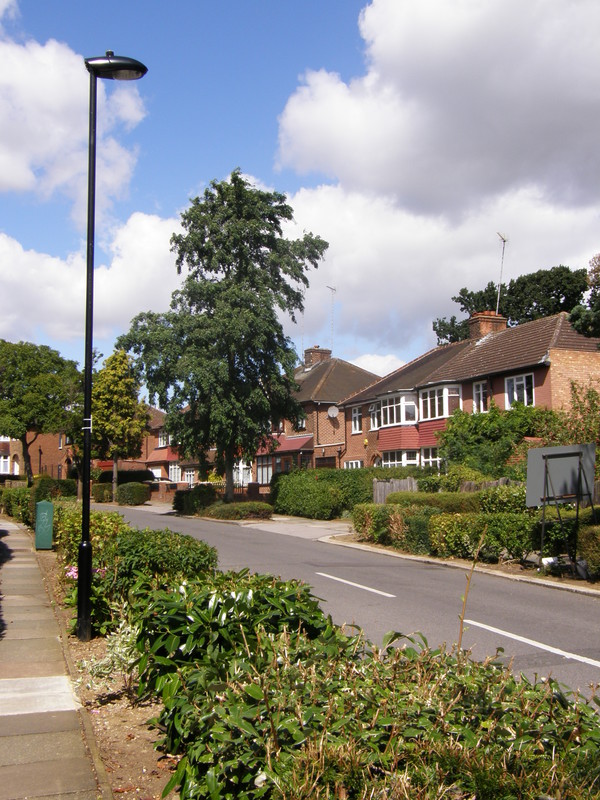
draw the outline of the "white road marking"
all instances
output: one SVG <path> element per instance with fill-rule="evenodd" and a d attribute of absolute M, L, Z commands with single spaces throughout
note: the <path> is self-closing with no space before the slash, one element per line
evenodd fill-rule
<path fill-rule="evenodd" d="M 392 594 L 363 585 L 350 581 L 325 573 L 317 572 L 316 574 L 320 576 L 324 577 L 367 591 L 386 597 L 391 598 L 395 598 L 396 596 Z"/>
<path fill-rule="evenodd" d="M 600 661 L 559 649 L 531 639 L 524 637 L 472 620 L 464 619 L 465 624 L 472 625 L 500 635 L 529 645 L 569 659 L 574 660 L 596 667 L 600 668 Z"/>

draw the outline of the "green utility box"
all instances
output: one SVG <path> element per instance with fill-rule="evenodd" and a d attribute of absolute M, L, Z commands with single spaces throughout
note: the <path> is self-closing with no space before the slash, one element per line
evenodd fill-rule
<path fill-rule="evenodd" d="M 36 550 L 52 549 L 53 517 L 53 504 L 49 501 L 41 501 L 36 504 L 36 515 L 35 538 Z"/>

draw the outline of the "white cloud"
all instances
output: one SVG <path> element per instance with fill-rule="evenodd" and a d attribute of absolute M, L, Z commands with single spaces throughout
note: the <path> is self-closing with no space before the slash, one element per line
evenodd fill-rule
<path fill-rule="evenodd" d="M 0 232 L 0 263 L 12 265 L 10 269 L 0 271 L 0 295 L 3 299 L 3 312 L 0 316 L 0 338 L 39 341 L 52 340 L 66 342 L 81 339 L 84 326 L 86 275 L 85 255 L 83 250 L 64 260 L 41 253 L 24 250 L 18 242 Z M 168 309 L 172 291 L 180 285 L 169 243 L 172 233 L 180 228 L 177 220 L 136 213 L 115 233 L 111 248 L 112 256 L 110 263 L 96 267 L 94 279 L 94 340 L 108 340 L 129 329 L 130 320 L 139 312 L 149 310 L 160 312 Z"/>
<path fill-rule="evenodd" d="M 0 116 L 11 123 L 0 127 L 0 192 L 33 192 L 45 201 L 58 191 L 73 202 L 73 218 L 82 227 L 86 218 L 88 130 L 89 77 L 82 58 L 66 45 L 53 40 L 41 44 L 32 40 L 22 44 L 6 40 L 0 42 L 0 60 L 3 66 L 0 76 Z M 129 129 L 140 121 L 145 113 L 137 90 L 134 86 L 120 87 L 107 94 L 104 81 L 98 80 L 97 210 L 100 218 L 112 201 L 126 192 L 136 160 L 136 152 L 125 148 L 117 142 L 111 132 L 121 124 Z"/>
<path fill-rule="evenodd" d="M 393 354 L 387 354 L 383 355 L 375 354 L 365 354 L 355 359 L 352 363 L 361 368 L 371 372 L 379 376 L 384 376 L 394 371 L 406 363 Z"/>
<path fill-rule="evenodd" d="M 346 189 L 390 195 L 400 205 L 418 212 L 454 216 L 475 207 L 485 200 L 525 187 L 534 187 L 551 202 L 585 205 L 596 201 L 600 174 L 600 155 L 595 134 L 600 124 L 600 53 L 595 40 L 600 18 L 600 6 L 593 0 L 533 0 L 525 4 L 518 0 L 418 0 L 374 0 L 361 14 L 361 31 L 367 46 L 368 68 L 365 75 L 345 84 L 337 74 L 321 71 L 306 73 L 303 84 L 289 99 L 280 119 L 280 163 L 302 172 L 320 172 L 339 181 Z"/>

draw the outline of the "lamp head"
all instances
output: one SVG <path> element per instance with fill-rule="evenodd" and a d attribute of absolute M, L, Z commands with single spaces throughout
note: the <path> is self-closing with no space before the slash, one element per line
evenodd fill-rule
<path fill-rule="evenodd" d="M 85 64 L 88 71 L 97 77 L 105 79 L 124 80 L 136 80 L 142 78 L 148 70 L 146 66 L 137 60 L 120 56 L 115 56 L 113 51 L 107 50 L 105 56 L 85 59 Z"/>

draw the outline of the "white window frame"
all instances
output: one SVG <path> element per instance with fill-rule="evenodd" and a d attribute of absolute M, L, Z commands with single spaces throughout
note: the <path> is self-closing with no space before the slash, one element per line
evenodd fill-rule
<path fill-rule="evenodd" d="M 11 475 L 11 466 L 10 455 L 0 456 L 0 474 L 7 475 Z"/>
<path fill-rule="evenodd" d="M 362 406 L 356 406 L 352 407 L 351 414 L 351 434 L 357 434 L 362 433 Z"/>
<path fill-rule="evenodd" d="M 420 463 L 421 467 L 434 467 L 439 469 L 441 464 L 441 459 L 439 456 L 439 452 L 437 447 L 431 447 L 427 448 L 422 448 L 420 455 Z"/>
<path fill-rule="evenodd" d="M 489 395 L 488 388 L 488 381 L 479 381 L 473 383 L 473 413 L 487 413 L 488 409 L 488 399 Z"/>
<path fill-rule="evenodd" d="M 256 457 L 256 472 L 257 482 L 261 485 L 269 485 L 273 472 L 273 461 L 271 456 L 264 455 Z"/>
<path fill-rule="evenodd" d="M 378 430 L 380 426 L 380 402 L 374 402 L 369 406 L 370 420 L 370 430 Z"/>
<path fill-rule="evenodd" d="M 360 460 L 350 460 L 345 462 L 343 468 L 346 469 L 358 469 L 364 467 L 364 461 Z"/>
<path fill-rule="evenodd" d="M 169 480 L 173 483 L 177 483 L 181 482 L 181 468 L 178 462 L 169 462 Z"/>
<path fill-rule="evenodd" d="M 515 402 L 521 402 L 527 406 L 535 406 L 535 401 L 534 378 L 533 373 L 525 373 L 517 375 L 511 376 L 505 378 L 505 408 L 510 409 Z M 519 396 L 521 392 L 521 399 Z"/>
<path fill-rule="evenodd" d="M 378 420 L 380 427 L 391 427 L 401 425 L 413 425 L 418 421 L 417 396 L 413 394 L 403 394 L 399 395 L 393 395 L 383 398 L 379 401 Z"/>
<path fill-rule="evenodd" d="M 196 470 L 193 468 L 186 468 L 184 472 L 184 480 L 189 486 L 193 486 L 196 481 Z"/>
<path fill-rule="evenodd" d="M 419 466 L 420 452 L 415 449 L 405 449 L 407 450 L 384 451 L 382 454 L 382 458 L 381 467 L 393 467 L 400 466 L 404 467 L 409 466 Z"/>
<path fill-rule="evenodd" d="M 162 448 L 167 446 L 169 442 L 169 437 L 166 431 L 163 429 L 158 432 L 158 447 Z"/>
<path fill-rule="evenodd" d="M 461 386 L 458 384 L 451 385 L 432 387 L 428 389 L 421 390 L 419 400 L 420 421 L 426 421 L 435 419 L 448 418 L 457 409 L 462 408 L 462 397 Z M 452 398 L 457 398 L 458 402 L 455 408 L 450 411 L 451 401 Z"/>
<path fill-rule="evenodd" d="M 306 430 L 306 424 L 307 424 L 306 420 L 306 416 L 303 416 L 299 418 L 297 423 L 296 430 Z"/>

